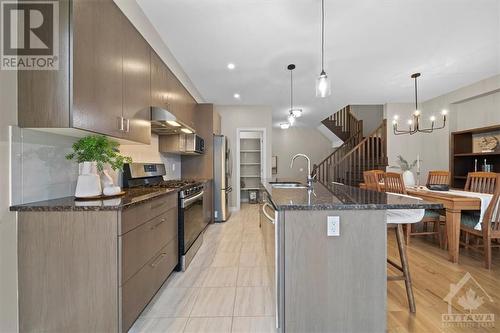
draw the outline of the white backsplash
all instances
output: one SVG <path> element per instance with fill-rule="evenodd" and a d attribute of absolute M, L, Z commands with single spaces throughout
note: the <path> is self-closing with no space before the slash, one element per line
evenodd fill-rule
<path fill-rule="evenodd" d="M 65 155 L 71 152 L 71 147 L 77 138 L 29 129 L 22 129 L 18 127 L 12 127 L 11 143 L 12 203 L 17 204 L 39 201 L 74 195 L 78 173 L 77 163 L 66 160 Z M 135 145 L 121 145 L 120 150 L 123 155 L 132 157 L 134 162 L 164 163 L 167 171 L 166 179 L 179 179 L 181 175 L 181 156 L 172 154 L 159 154 L 158 149 L 158 137 L 153 135 L 150 145 L 139 144 Z M 121 185 L 121 173 L 110 172 L 116 184 Z"/>
<path fill-rule="evenodd" d="M 71 152 L 71 146 L 76 140 L 75 138 L 64 136 L 33 130 L 13 127 L 11 141 L 12 200 L 16 204 L 51 199 L 72 195 L 76 186 L 76 181 L 78 174 L 77 164 L 66 160 L 65 155 Z"/>

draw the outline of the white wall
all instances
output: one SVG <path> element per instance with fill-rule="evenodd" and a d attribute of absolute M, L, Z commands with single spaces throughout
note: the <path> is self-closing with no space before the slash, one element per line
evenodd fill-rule
<path fill-rule="evenodd" d="M 236 133 L 238 128 L 266 128 L 267 141 L 266 146 L 266 168 L 265 173 L 268 178 L 271 174 L 271 163 L 273 134 L 272 127 L 272 110 L 270 107 L 258 106 L 227 106 L 215 105 L 213 109 L 221 115 L 221 134 L 227 136 L 229 140 L 232 153 L 233 151 L 233 169 L 232 186 L 235 191 L 238 187 L 239 181 L 236 177 L 236 157 L 234 156 L 234 152 L 236 152 Z M 236 194 L 234 191 L 230 197 L 230 207 L 237 207 Z"/>
<path fill-rule="evenodd" d="M 414 105 L 410 103 L 387 103 L 384 107 L 384 115 L 388 120 L 388 146 L 389 164 L 393 163 L 398 153 L 408 159 L 414 160 L 419 152 L 422 160 L 422 167 L 420 179 L 421 183 L 425 182 L 428 170 L 449 170 L 449 148 L 450 132 L 494 125 L 500 125 L 500 75 L 494 76 L 421 103 L 421 110 L 423 115 L 424 125 L 428 125 L 428 117 L 434 114 L 438 117 L 437 126 L 441 122 L 439 114 L 443 109 L 449 110 L 448 123 L 445 129 L 439 130 L 430 134 L 418 133 L 411 136 L 407 135 L 396 136 L 392 134 L 391 120 L 394 114 L 399 114 L 402 126 L 414 110 Z"/>
<path fill-rule="evenodd" d="M 295 179 L 304 181 L 307 177 L 307 163 L 305 159 L 301 158 L 296 159 L 294 163 L 294 168 L 290 169 L 291 158 L 298 153 L 303 153 L 309 156 L 311 160 L 311 166 L 320 162 L 333 152 L 332 143 L 318 130 L 314 128 L 306 128 L 292 127 L 286 130 L 277 128 L 273 128 L 272 156 L 277 156 L 278 168 L 278 174 L 273 176 L 280 178 Z"/>
<path fill-rule="evenodd" d="M 18 315 L 17 310 L 18 306 L 17 291 L 17 221 L 15 213 L 9 211 L 10 202 L 9 195 L 9 158 L 10 154 L 9 135 L 9 125 L 17 125 L 17 72 L 0 70 L 0 185 L 0 332 L 14 332 L 18 331 Z"/>

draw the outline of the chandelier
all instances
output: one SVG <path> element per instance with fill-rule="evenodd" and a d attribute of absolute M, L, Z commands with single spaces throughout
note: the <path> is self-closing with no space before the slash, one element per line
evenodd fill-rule
<path fill-rule="evenodd" d="M 412 118 L 407 121 L 408 126 L 408 130 L 402 130 L 398 129 L 398 124 L 399 116 L 395 115 L 392 122 L 393 126 L 393 131 L 395 135 L 399 135 L 406 134 L 412 135 L 419 132 L 424 133 L 431 133 L 435 130 L 443 129 L 446 125 L 447 110 L 442 110 L 441 114 L 442 116 L 442 125 L 438 127 L 435 127 L 436 116 L 432 115 L 429 119 L 431 123 L 431 126 L 427 128 L 421 128 L 421 119 L 422 115 L 420 110 L 418 110 L 417 78 L 422 74 L 418 73 L 415 73 L 410 76 L 414 79 L 415 93 L 415 110 L 413 113 Z"/>

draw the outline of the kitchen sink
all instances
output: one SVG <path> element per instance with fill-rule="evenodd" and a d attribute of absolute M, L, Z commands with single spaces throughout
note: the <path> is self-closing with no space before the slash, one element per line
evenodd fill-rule
<path fill-rule="evenodd" d="M 289 188 L 306 188 L 308 187 L 298 182 L 270 182 L 271 186 L 274 188 L 280 188 L 284 189 Z"/>

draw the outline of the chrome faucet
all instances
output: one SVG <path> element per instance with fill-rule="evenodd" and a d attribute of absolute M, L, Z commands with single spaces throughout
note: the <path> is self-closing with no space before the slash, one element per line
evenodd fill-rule
<path fill-rule="evenodd" d="M 299 154 L 294 155 L 291 160 L 290 168 L 293 168 L 294 160 L 298 157 L 303 157 L 307 160 L 308 166 L 307 181 L 307 185 L 310 189 L 312 187 L 313 179 L 314 178 L 311 174 L 311 161 L 309 157 L 307 155 L 299 153 Z"/>

